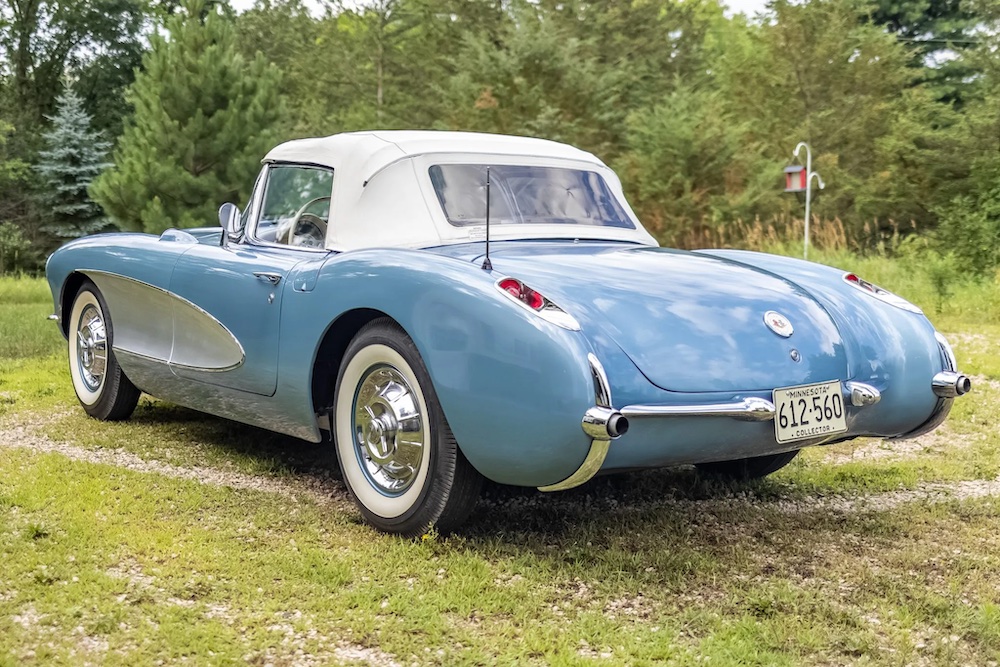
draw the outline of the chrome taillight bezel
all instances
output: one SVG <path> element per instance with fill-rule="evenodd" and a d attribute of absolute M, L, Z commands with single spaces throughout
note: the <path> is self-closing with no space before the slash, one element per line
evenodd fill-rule
<path fill-rule="evenodd" d="M 923 315 L 923 311 L 917 306 L 903 298 L 875 284 L 863 279 L 855 273 L 851 272 L 843 273 L 842 278 L 843 282 L 857 290 L 892 306 L 913 313 Z M 851 276 L 856 280 L 850 280 Z"/>
<path fill-rule="evenodd" d="M 519 279 L 509 276 L 504 276 L 494 282 L 495 288 L 507 298 L 526 310 L 555 325 L 570 331 L 581 331 L 580 323 L 572 316 L 540 292 Z M 500 285 L 508 281 L 515 281 L 523 290 L 525 289 L 539 296 L 543 304 L 537 309 L 511 293 Z"/>

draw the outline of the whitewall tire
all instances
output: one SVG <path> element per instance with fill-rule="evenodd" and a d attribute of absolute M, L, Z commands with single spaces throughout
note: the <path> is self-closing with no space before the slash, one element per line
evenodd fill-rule
<path fill-rule="evenodd" d="M 481 478 L 461 454 L 440 407 L 428 374 L 413 342 L 396 323 L 388 319 L 378 319 L 364 326 L 349 345 L 340 368 L 335 393 L 334 418 L 335 445 L 344 481 L 367 522 L 383 531 L 410 537 L 418 536 L 433 528 L 446 532 L 461 523 L 473 509 L 481 487 Z"/>
<path fill-rule="evenodd" d="M 129 417 L 137 404 L 140 392 L 123 373 L 112 351 L 113 331 L 106 304 L 97 287 L 88 281 L 81 286 L 74 299 L 68 324 L 68 352 L 70 372 L 75 392 L 83 408 L 90 416 L 103 420 L 121 420 Z"/>

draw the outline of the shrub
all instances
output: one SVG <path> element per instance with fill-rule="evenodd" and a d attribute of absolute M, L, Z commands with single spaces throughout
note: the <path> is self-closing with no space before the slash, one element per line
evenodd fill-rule
<path fill-rule="evenodd" d="M 943 254 L 952 253 L 966 272 L 981 277 L 992 276 L 1000 263 L 1000 185 L 984 191 L 977 196 L 963 196 L 955 198 L 941 213 L 941 220 L 937 235 L 937 242 Z"/>
<path fill-rule="evenodd" d="M 24 235 L 18 226 L 10 222 L 0 223 L 0 275 L 26 269 L 32 264 L 35 255 L 31 250 L 31 243 Z"/>

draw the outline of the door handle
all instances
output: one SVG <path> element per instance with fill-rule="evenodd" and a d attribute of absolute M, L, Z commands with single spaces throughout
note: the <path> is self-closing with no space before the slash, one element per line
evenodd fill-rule
<path fill-rule="evenodd" d="M 260 280 L 268 283 L 273 286 L 278 285 L 282 279 L 282 275 L 281 274 L 270 272 L 256 271 L 252 274 Z"/>

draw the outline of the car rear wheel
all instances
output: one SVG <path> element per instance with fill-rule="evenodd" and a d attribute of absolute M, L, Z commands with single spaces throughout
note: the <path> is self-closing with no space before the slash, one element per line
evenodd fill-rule
<path fill-rule="evenodd" d="M 85 411 L 91 416 L 101 420 L 112 421 L 128 419 L 137 404 L 140 392 L 124 374 L 116 359 L 112 349 L 113 329 L 106 304 L 99 290 L 93 283 L 88 281 L 82 285 L 73 302 L 68 329 L 68 345 L 70 370 L 75 392 Z"/>
<path fill-rule="evenodd" d="M 701 473 L 734 481 L 745 481 L 762 478 L 784 467 L 793 460 L 800 450 L 794 450 L 777 454 L 726 461 L 700 464 L 696 466 Z"/>
<path fill-rule="evenodd" d="M 361 329 L 349 345 L 339 372 L 335 393 L 334 418 L 335 446 L 344 481 L 366 521 L 381 531 L 409 537 L 420 536 L 432 528 L 444 533 L 460 525 L 473 509 L 480 492 L 482 478 L 461 453 L 439 404 L 428 373 L 413 342 L 394 321 L 383 318 L 372 321 Z"/>

